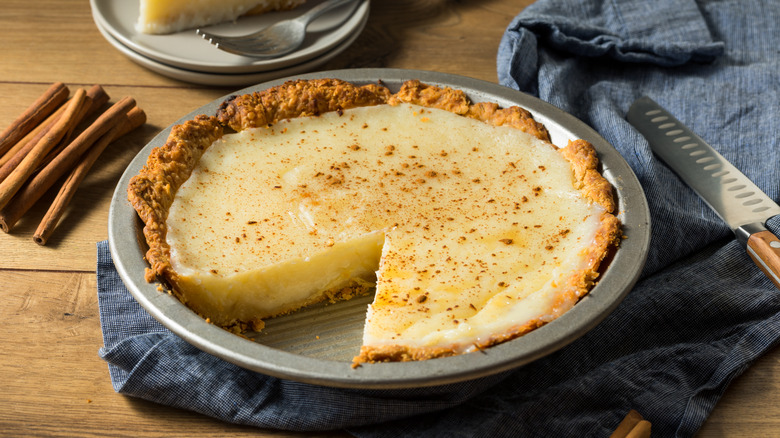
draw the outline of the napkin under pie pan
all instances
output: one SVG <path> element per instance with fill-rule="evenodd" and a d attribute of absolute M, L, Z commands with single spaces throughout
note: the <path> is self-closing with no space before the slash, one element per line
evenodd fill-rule
<path fill-rule="evenodd" d="M 354 69 L 321 72 L 279 79 L 243 89 L 231 94 L 244 94 L 273 87 L 291 79 L 337 78 L 358 84 L 381 82 L 395 93 L 405 80 L 414 79 L 437 86 L 448 86 L 465 91 L 473 102 L 492 101 L 503 107 L 517 105 L 530 111 L 550 132 L 553 144 L 563 147 L 571 139 L 583 138 L 593 144 L 600 158 L 603 174 L 615 189 L 618 202 L 618 214 L 626 237 L 597 284 L 586 297 L 558 319 L 519 338 L 476 353 L 416 362 L 366 364 L 352 369 L 351 358 L 359 352 L 366 307 L 373 297 L 364 297 L 334 304 L 312 306 L 290 315 L 267 320 L 265 329 L 250 341 L 208 323 L 170 295 L 144 280 L 146 244 L 142 234 L 142 224 L 127 198 L 127 187 L 130 179 L 139 172 L 153 148 L 164 144 L 172 127 L 166 128 L 150 141 L 131 162 L 119 181 L 110 206 L 108 230 L 111 253 L 118 272 L 134 298 L 154 317 L 174 333 L 200 349 L 244 368 L 281 378 L 326 386 L 383 389 L 439 385 L 483 377 L 518 367 L 558 350 L 592 329 L 616 307 L 637 281 L 646 260 L 650 237 L 650 217 L 644 193 L 634 173 L 617 151 L 591 128 L 558 108 L 523 93 L 491 83 L 461 76 L 423 71 L 391 69 Z M 199 114 L 213 115 L 226 95 L 181 118 L 174 124 L 179 124 Z"/>

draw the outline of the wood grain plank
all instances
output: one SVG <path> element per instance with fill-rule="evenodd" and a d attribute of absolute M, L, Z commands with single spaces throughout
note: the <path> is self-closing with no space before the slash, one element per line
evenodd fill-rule
<path fill-rule="evenodd" d="M 515 15 L 532 1 L 474 1 L 456 2 L 439 0 L 435 1 L 416 1 L 372 2 L 368 25 L 361 35 L 347 51 L 324 66 L 324 70 L 344 68 L 381 68 L 386 67 L 434 71 L 463 75 L 496 83 L 496 57 L 499 41 L 505 29 Z"/>
<path fill-rule="evenodd" d="M 4 38 L 3 59 L 12 59 L 18 62 L 0 62 L 0 77 L 3 81 L 20 83 L 31 82 L 52 82 L 52 76 L 65 83 L 99 83 L 110 77 L 111 83 L 127 83 L 143 85 L 178 85 L 180 82 L 157 75 L 136 64 L 116 50 L 101 36 L 93 21 L 88 1 L 75 1 L 37 0 L 33 3 L 17 0 L 4 0 L 3 12 L 0 16 L 0 26 Z"/>

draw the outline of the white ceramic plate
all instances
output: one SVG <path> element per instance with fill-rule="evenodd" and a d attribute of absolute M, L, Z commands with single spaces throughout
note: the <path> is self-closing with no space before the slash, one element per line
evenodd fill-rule
<path fill-rule="evenodd" d="M 579 120 L 551 105 L 523 93 L 494 84 L 460 76 L 432 72 L 388 69 L 355 69 L 323 72 L 299 76 L 304 79 L 323 78 L 339 78 L 358 84 L 381 82 L 395 92 L 406 79 L 417 79 L 437 86 L 449 86 L 465 91 L 474 102 L 491 101 L 504 107 L 517 105 L 527 109 L 550 130 L 553 143 L 564 147 L 569 139 L 582 138 L 592 143 L 600 157 L 603 174 L 615 188 L 620 219 L 627 237 L 592 291 L 569 311 L 550 323 L 514 340 L 486 349 L 482 352 L 416 362 L 365 364 L 355 369 L 351 368 L 351 358 L 359 352 L 364 318 L 369 297 L 303 309 L 290 315 L 267 320 L 266 328 L 252 340 L 237 336 L 206 322 L 171 295 L 158 291 L 156 285 L 144 281 L 146 243 L 141 230 L 142 224 L 127 198 L 128 182 L 145 164 L 152 149 L 165 143 L 171 127 L 163 130 L 132 161 L 118 183 L 110 208 L 108 232 L 112 258 L 127 288 L 144 308 L 170 330 L 202 350 L 245 368 L 278 377 L 322 385 L 358 388 L 401 388 L 446 384 L 487 376 L 518 367 L 558 350 L 581 336 L 594 327 L 616 307 L 637 281 L 646 260 L 650 237 L 649 212 L 643 191 L 633 172 L 620 154 L 598 134 Z M 226 95 L 183 117 L 175 125 L 201 114 L 214 114 Z M 241 94 L 267 89 L 293 78 L 284 78 L 235 92 Z"/>
<path fill-rule="evenodd" d="M 190 30 L 167 35 L 149 35 L 136 32 L 135 26 L 139 13 L 139 0 L 90 0 L 94 21 L 117 41 L 140 55 L 175 68 L 201 72 L 229 74 L 254 73 L 285 68 L 317 58 L 343 44 L 346 40 L 353 39 L 364 28 L 369 12 L 369 0 L 363 0 L 340 7 L 321 16 L 309 24 L 307 38 L 299 50 L 279 58 L 268 60 L 262 60 L 230 54 L 216 48 Z M 250 33 L 281 20 L 296 17 L 324 0 L 308 0 L 303 6 L 290 11 L 281 11 L 240 18 L 236 21 L 202 28 L 215 34 L 238 35 Z"/>
<path fill-rule="evenodd" d="M 135 62 L 159 74 L 179 80 L 199 84 L 214 86 L 244 86 L 295 74 L 309 72 L 337 55 L 350 46 L 359 35 L 359 31 L 354 33 L 340 44 L 316 58 L 301 63 L 275 70 L 270 70 L 252 73 L 212 73 L 189 70 L 171 66 L 147 57 L 126 46 L 112 36 L 100 23 L 96 21 L 96 26 L 106 40 L 122 53 Z M 366 24 L 368 18 L 366 15 L 360 29 Z"/>

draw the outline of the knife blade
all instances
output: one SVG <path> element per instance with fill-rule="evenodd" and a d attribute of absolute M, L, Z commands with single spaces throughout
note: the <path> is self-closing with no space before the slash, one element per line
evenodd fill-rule
<path fill-rule="evenodd" d="M 768 219 L 780 213 L 780 206 L 775 202 L 741 172 L 706 142 L 649 97 L 638 98 L 631 106 L 625 118 L 647 139 L 652 150 L 726 222 L 756 264 L 776 286 L 780 289 L 780 239 L 766 228 L 765 224 Z"/>

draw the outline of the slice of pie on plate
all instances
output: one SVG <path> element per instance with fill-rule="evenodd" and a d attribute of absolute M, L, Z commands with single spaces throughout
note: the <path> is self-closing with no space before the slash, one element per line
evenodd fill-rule
<path fill-rule="evenodd" d="M 579 139 L 560 149 L 551 144 L 547 130 L 521 107 L 501 108 L 491 103 L 471 103 L 461 91 L 409 81 L 395 95 L 379 84 L 360 86 L 334 79 L 289 82 L 267 90 L 230 98 L 222 104 L 216 116 L 200 116 L 174 128 L 164 146 L 154 149 L 142 171 L 130 181 L 129 199 L 145 224 L 144 233 L 149 244 L 147 281 L 161 280 L 187 306 L 213 323 L 235 331 L 263 329 L 263 320 L 324 300 L 337 301 L 372 292 L 376 294 L 367 311 L 362 347 L 354 363 L 429 359 L 481 350 L 524 334 L 564 314 L 595 285 L 603 259 L 616 249 L 621 234 L 610 184 L 600 175 L 594 147 Z"/>
<path fill-rule="evenodd" d="M 168 34 L 187 29 L 191 29 L 235 20 L 242 16 L 259 14 L 271 11 L 292 9 L 304 3 L 306 0 L 200 0 L 196 1 L 188 0 L 140 0 L 138 20 L 136 24 L 136 30 L 141 33 L 152 34 Z"/>

